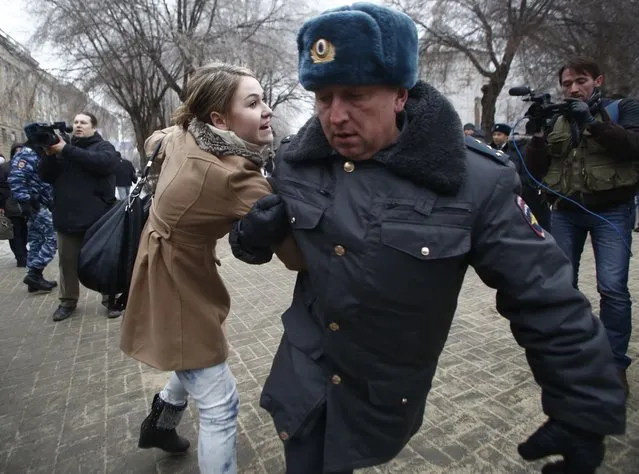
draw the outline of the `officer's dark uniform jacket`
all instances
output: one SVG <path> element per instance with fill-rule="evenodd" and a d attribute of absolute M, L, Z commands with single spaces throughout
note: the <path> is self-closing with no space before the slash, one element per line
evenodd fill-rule
<path fill-rule="evenodd" d="M 294 236 L 307 262 L 308 271 L 299 274 L 291 307 L 283 314 L 284 334 L 261 398 L 261 405 L 272 414 L 279 435 L 284 441 L 305 435 L 326 408 L 325 465 L 326 470 L 352 469 L 385 462 L 395 456 L 420 427 L 437 362 L 448 334 L 464 276 L 470 264 L 486 284 L 497 289 L 497 310 L 510 320 L 516 341 L 525 348 L 536 381 L 541 385 L 544 412 L 557 420 L 597 433 L 623 433 L 625 420 L 624 396 L 602 324 L 595 318 L 585 297 L 572 287 L 572 271 L 568 261 L 548 234 L 543 238 L 533 231 L 516 204 L 517 172 L 485 145 L 465 146 L 458 117 L 449 103 L 434 89 L 420 81 L 410 94 L 406 108 L 408 122 L 396 143 L 367 161 L 350 162 L 332 151 L 315 116 L 278 153 L 275 177 L 278 192 L 285 202 Z"/>

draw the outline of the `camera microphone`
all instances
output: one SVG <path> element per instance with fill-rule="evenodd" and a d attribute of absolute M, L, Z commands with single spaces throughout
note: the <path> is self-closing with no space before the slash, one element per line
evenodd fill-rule
<path fill-rule="evenodd" d="M 519 86 L 521 87 L 514 87 L 509 89 L 509 95 L 512 96 L 523 96 L 528 95 L 532 93 L 532 91 L 529 87 L 523 86 Z"/>

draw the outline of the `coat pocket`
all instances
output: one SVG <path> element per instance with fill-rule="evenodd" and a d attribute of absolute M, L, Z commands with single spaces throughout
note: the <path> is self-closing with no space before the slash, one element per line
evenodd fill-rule
<path fill-rule="evenodd" d="M 462 255 L 469 251 L 471 242 L 470 229 L 461 227 L 416 224 L 401 222 L 383 222 L 381 230 L 381 241 L 383 245 L 399 251 L 421 261 L 435 260 Z"/>
<path fill-rule="evenodd" d="M 602 166 L 587 166 L 585 169 L 585 179 L 587 190 L 595 192 L 609 190 L 617 187 L 616 171 L 614 167 L 615 166 L 606 165 Z"/>
<path fill-rule="evenodd" d="M 324 213 L 324 209 L 307 203 L 302 201 L 291 199 L 285 199 L 290 224 L 293 230 L 309 230 L 317 228 Z"/>
<path fill-rule="evenodd" d="M 374 244 L 371 253 L 361 262 L 364 269 L 367 294 L 362 296 L 367 299 L 379 300 L 388 304 L 392 301 L 400 301 L 404 305 L 422 308 L 429 300 L 431 305 L 434 298 L 444 298 L 459 284 L 467 265 L 467 256 L 471 247 L 471 228 L 462 226 L 420 223 L 416 222 L 383 221 L 381 225 L 379 242 Z"/>
<path fill-rule="evenodd" d="M 399 407 L 423 403 L 431 387 L 433 377 L 436 369 L 436 365 L 421 371 L 416 375 L 399 379 L 395 379 L 382 381 L 369 381 L 368 385 L 369 401 L 373 404 L 378 406 Z"/>

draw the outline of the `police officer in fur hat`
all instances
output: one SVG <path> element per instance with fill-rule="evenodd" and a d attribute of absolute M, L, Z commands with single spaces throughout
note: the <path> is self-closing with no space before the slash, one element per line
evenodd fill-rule
<path fill-rule="evenodd" d="M 316 113 L 297 134 L 282 145 L 276 157 L 274 186 L 282 201 L 267 210 L 261 202 L 235 226 L 230 238 L 234 253 L 252 264 L 270 260 L 271 250 L 255 243 L 274 240 L 263 220 L 268 211 L 271 221 L 289 225 L 308 266 L 298 276 L 291 306 L 283 315 L 284 333 L 259 402 L 270 413 L 284 448 L 288 474 L 350 473 L 356 469 L 387 462 L 396 456 L 421 426 L 427 398 L 439 358 L 447 338 L 466 271 L 471 265 L 487 285 L 497 289 L 497 308 L 508 319 L 517 342 L 525 348 L 534 379 L 542 387 L 542 405 L 548 420 L 518 451 L 527 460 L 558 454 L 564 457 L 554 472 L 593 473 L 604 457 L 604 435 L 624 433 L 625 399 L 602 324 L 593 315 L 587 299 L 572 286 L 572 267 L 551 236 L 543 231 L 523 200 L 514 193 L 520 184 L 516 172 L 499 153 L 463 134 L 461 121 L 450 103 L 435 88 L 417 79 L 418 37 L 413 21 L 399 12 L 366 2 L 327 11 L 305 22 L 298 34 L 300 84 L 315 94 Z"/>

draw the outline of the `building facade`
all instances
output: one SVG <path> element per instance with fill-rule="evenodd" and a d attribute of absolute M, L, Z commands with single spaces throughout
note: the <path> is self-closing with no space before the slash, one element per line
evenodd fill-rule
<path fill-rule="evenodd" d="M 118 134 L 119 120 L 114 114 L 98 104 L 73 85 L 61 81 L 40 68 L 38 63 L 25 47 L 0 30 L 0 153 L 8 157 L 11 143 L 25 141 L 24 128 L 27 123 L 65 121 L 70 126 L 75 115 L 84 110 L 92 113 L 98 118 L 98 129 L 104 138 L 116 144 L 119 138 Z"/>
<path fill-rule="evenodd" d="M 422 60 L 421 75 L 424 79 L 440 91 L 452 104 L 460 116 L 462 124 L 472 123 L 479 127 L 481 122 L 481 106 L 482 86 L 487 83 L 487 79 L 480 74 L 472 64 L 462 53 L 456 52 L 439 53 L 443 56 L 437 59 L 438 67 L 432 70 L 428 67 L 431 62 Z M 511 87 L 522 86 L 526 81 L 517 74 L 517 67 L 513 64 L 506 84 L 499 95 L 496 106 L 495 122 L 513 125 L 524 115 L 530 104 L 523 101 L 521 97 L 512 97 L 507 93 Z M 525 122 L 521 121 L 516 130 L 523 133 Z"/>

